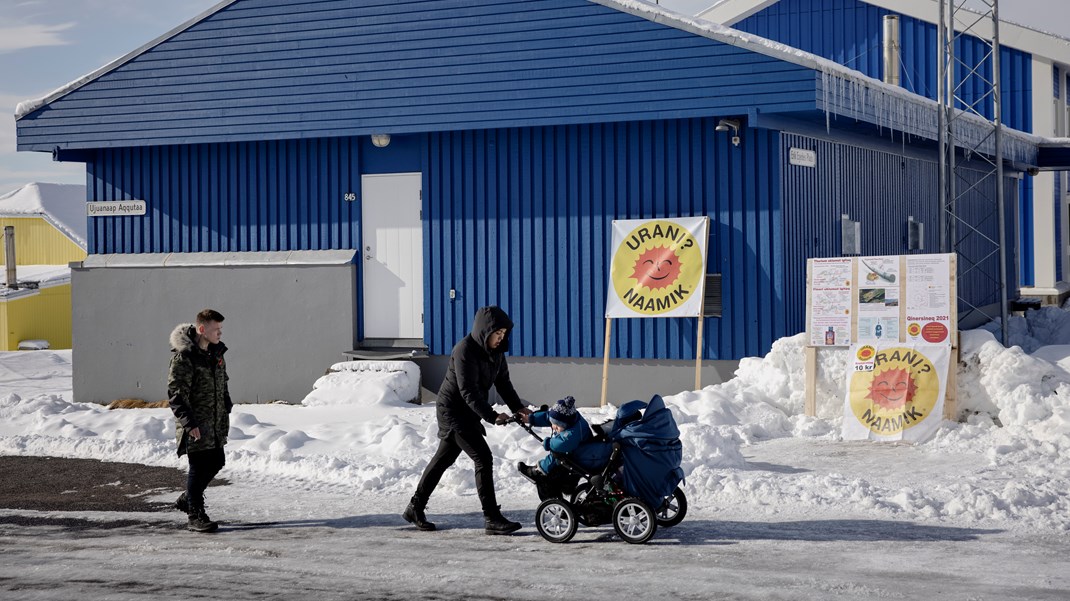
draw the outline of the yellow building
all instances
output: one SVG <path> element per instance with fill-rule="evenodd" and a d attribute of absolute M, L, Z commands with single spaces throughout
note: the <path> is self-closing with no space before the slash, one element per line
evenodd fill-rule
<path fill-rule="evenodd" d="M 68 263 L 85 259 L 87 220 L 85 210 L 85 187 L 78 185 L 48 184 L 30 184 L 0 197 L 0 233 L 7 231 L 7 226 L 13 226 L 16 286 L 8 285 L 6 268 L 0 275 L 0 351 L 39 347 L 46 343 L 48 348 L 57 349 L 71 348 L 71 283 Z M 7 241 L 0 242 L 0 266 L 7 266 Z"/>

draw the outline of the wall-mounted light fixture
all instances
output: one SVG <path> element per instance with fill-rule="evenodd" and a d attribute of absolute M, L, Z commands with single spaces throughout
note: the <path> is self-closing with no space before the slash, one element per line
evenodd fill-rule
<path fill-rule="evenodd" d="M 374 146 L 380 148 L 387 147 L 390 143 L 392 137 L 388 134 L 371 134 L 371 140 Z"/>
<path fill-rule="evenodd" d="M 715 128 L 715 131 L 720 132 L 732 132 L 732 136 L 731 141 L 734 146 L 739 146 L 741 140 L 739 134 L 739 129 L 741 125 L 740 121 L 736 119 L 721 119 Z"/>

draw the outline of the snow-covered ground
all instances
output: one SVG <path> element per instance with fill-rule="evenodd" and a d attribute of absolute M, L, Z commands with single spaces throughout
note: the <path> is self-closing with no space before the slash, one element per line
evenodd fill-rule
<path fill-rule="evenodd" d="M 305 405 L 239 405 L 234 409 L 225 477 L 233 484 L 208 490 L 211 516 L 234 525 L 210 537 L 184 533 L 179 513 L 136 514 L 139 520 L 159 527 L 125 528 L 65 542 L 0 525 L 2 551 L 12 570 L 59 558 L 77 575 L 110 583 L 128 576 L 101 554 L 147 569 L 174 561 L 180 570 L 214 570 L 236 591 L 232 598 L 253 598 L 262 590 L 284 597 L 306 584 L 325 598 L 550 598 L 588 588 L 587 596 L 633 594 L 685 598 L 1070 598 L 1070 312 L 1048 307 L 1011 323 L 1013 348 L 1004 348 L 985 329 L 963 333 L 958 381 L 961 422 L 946 421 L 932 440 L 918 445 L 843 441 L 840 432 L 847 350 L 824 350 L 819 354 L 818 417 L 803 416 L 803 335 L 781 339 L 765 358 L 744 360 L 733 381 L 665 397 L 681 429 L 689 513 L 682 525 L 660 531 L 648 545 L 633 546 L 616 539 L 611 528 L 582 528 L 572 543 L 552 546 L 536 534 L 531 520 L 538 501 L 532 486 L 515 471 L 514 463 L 542 457 L 541 446 L 518 426 L 488 427 L 488 439 L 495 453 L 497 490 L 506 514 L 526 524 L 519 537 L 486 537 L 482 533 L 470 462 L 463 456 L 445 476 L 427 511 L 443 530 L 419 534 L 397 517 L 437 443 L 433 406 L 406 404 L 404 388 L 387 380 L 360 396 L 324 381 Z M 70 351 L 0 353 L 0 454 L 89 458 L 183 468 L 185 462 L 174 455 L 173 422 L 168 409 L 114 410 L 71 402 Z M 615 407 L 582 409 L 592 424 L 611 417 Z M 91 598 L 138 598 L 104 585 Z M 39 572 L 37 585 L 64 583 L 62 575 Z M 50 515 L 3 509 L 0 517 Z M 173 587 L 183 583 L 181 573 L 159 576 Z M 89 514 L 81 518 L 108 521 L 117 514 Z M 358 378 L 362 372 L 347 371 L 337 377 Z"/>

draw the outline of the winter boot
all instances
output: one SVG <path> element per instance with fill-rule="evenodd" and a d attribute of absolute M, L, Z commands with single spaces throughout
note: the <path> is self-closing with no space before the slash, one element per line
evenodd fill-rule
<path fill-rule="evenodd" d="M 524 476 L 533 482 L 539 484 L 546 479 L 546 475 L 538 465 L 530 466 L 522 462 L 518 462 L 517 467 L 518 471 Z"/>
<path fill-rule="evenodd" d="M 427 521 L 424 511 L 427 502 L 418 496 L 414 495 L 407 506 L 402 516 L 406 521 L 416 526 L 419 530 L 426 531 L 432 531 L 436 529 L 435 524 Z"/>
<path fill-rule="evenodd" d="M 206 513 L 203 507 L 196 508 L 190 507 L 187 529 L 191 531 L 205 533 L 215 532 L 218 528 L 218 524 L 210 519 Z"/>
<path fill-rule="evenodd" d="M 500 506 L 491 511 L 485 512 L 485 533 L 489 535 L 500 535 L 509 534 L 518 530 L 521 528 L 521 523 L 510 521 L 501 514 Z"/>
<path fill-rule="evenodd" d="M 183 491 L 174 504 L 174 508 L 184 513 L 189 514 L 189 506 L 188 502 L 187 493 Z"/>

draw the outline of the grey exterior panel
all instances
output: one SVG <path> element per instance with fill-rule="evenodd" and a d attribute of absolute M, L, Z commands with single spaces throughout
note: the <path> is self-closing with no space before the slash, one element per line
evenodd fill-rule
<path fill-rule="evenodd" d="M 129 267 L 84 267 L 72 269 L 73 319 L 73 387 L 76 402 L 109 402 L 118 398 L 140 398 L 150 401 L 166 399 L 166 381 L 170 355 L 168 337 L 178 323 L 191 323 L 199 310 L 210 306 L 225 315 L 223 341 L 230 347 L 227 357 L 231 396 L 236 403 L 263 403 L 275 400 L 300 401 L 331 365 L 345 359 L 341 353 L 354 347 L 357 303 L 355 265 L 285 265 L 269 266 Z"/>

